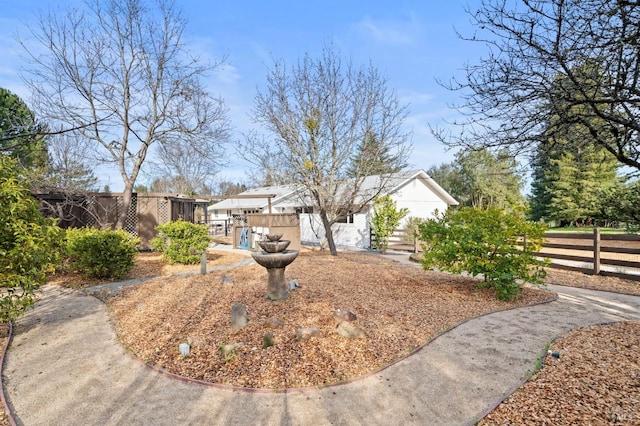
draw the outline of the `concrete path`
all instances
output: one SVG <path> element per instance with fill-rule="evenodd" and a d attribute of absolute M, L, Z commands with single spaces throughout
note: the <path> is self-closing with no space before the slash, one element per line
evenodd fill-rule
<path fill-rule="evenodd" d="M 527 370 L 533 370 L 537 359 L 551 340 L 572 329 L 590 324 L 640 319 L 640 297 L 554 286 L 548 287 L 559 294 L 559 301 L 537 306 L 496 313 L 466 322 L 438 338 L 416 354 L 379 373 L 349 384 L 304 392 L 282 393 L 245 393 L 175 380 L 149 368 L 129 354 L 119 343 L 103 303 L 79 292 L 46 285 L 43 298 L 32 311 L 18 321 L 12 343 L 5 360 L 3 380 L 8 401 L 17 423 L 27 425 L 361 425 L 458 425 L 473 424 L 487 410 L 520 385 Z"/>

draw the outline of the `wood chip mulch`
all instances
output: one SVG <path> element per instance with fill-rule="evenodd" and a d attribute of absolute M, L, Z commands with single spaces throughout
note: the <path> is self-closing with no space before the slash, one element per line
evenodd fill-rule
<path fill-rule="evenodd" d="M 265 299 L 267 275 L 264 268 L 254 265 L 225 272 L 233 281 L 232 285 L 222 285 L 222 273 L 151 281 L 125 290 L 108 302 L 121 342 L 143 360 L 181 375 L 211 382 L 254 388 L 282 388 L 316 386 L 350 379 L 378 369 L 405 355 L 437 334 L 461 321 L 490 312 L 547 300 L 552 295 L 544 290 L 525 288 L 522 294 L 509 303 L 496 300 L 494 291 L 478 288 L 473 279 L 409 268 L 373 255 L 342 253 L 336 257 L 315 251 L 300 255 L 286 270 L 287 279 L 297 279 L 302 288 L 292 292 L 287 301 L 271 302 Z M 352 309 L 358 317 L 354 324 L 364 330 L 367 338 L 350 340 L 335 334 L 336 322 L 332 316 L 337 309 Z M 230 324 L 231 307 L 236 301 L 245 304 L 250 321 L 245 329 L 233 329 Z M 304 341 L 297 341 L 297 329 L 317 326 L 321 336 Z M 178 345 L 184 342 L 191 342 L 191 355 L 184 357 L 179 354 Z M 275 345 L 263 350 L 265 333 L 272 333 Z M 235 351 L 225 356 L 221 353 L 221 346 L 236 345 Z M 274 328 L 269 324 L 271 319 L 280 319 L 285 325 Z"/>
<path fill-rule="evenodd" d="M 557 340 L 548 349 L 559 354 L 559 359 L 548 353 L 544 359 L 543 368 L 496 409 L 481 421 L 479 425 L 578 425 L 610 425 L 614 424 L 640 425 L 640 322 L 620 322 L 607 325 L 590 326 L 576 330 Z"/>
<path fill-rule="evenodd" d="M 513 303 L 498 302 L 490 291 L 478 289 L 470 279 L 403 267 L 371 255 L 343 254 L 336 258 L 317 253 L 304 253 L 287 270 L 287 279 L 298 279 L 303 288 L 294 291 L 286 302 L 269 302 L 264 299 L 266 273 L 257 266 L 225 272 L 233 281 L 233 285 L 221 285 L 222 273 L 152 281 L 129 289 L 108 302 L 122 342 L 144 360 L 186 376 L 241 386 L 280 388 L 323 384 L 350 378 L 378 368 L 407 353 L 436 334 L 464 319 L 492 311 L 536 302 L 548 297 L 547 293 L 527 288 Z M 559 360 L 547 354 L 542 368 L 525 385 L 479 423 L 483 425 L 496 424 L 613 424 L 640 425 L 640 321 L 598 325 L 573 331 L 552 343 L 549 349 L 560 354 Z M 549 269 L 548 283 L 640 295 L 640 284 L 636 282 Z M 195 268 L 165 264 L 157 253 L 143 253 L 136 258 L 136 266 L 130 277 L 166 275 Z M 359 315 L 355 323 L 366 331 L 367 338 L 349 341 L 334 334 L 333 310 L 348 307 Z M 233 330 L 229 325 L 230 306 L 235 300 L 244 303 L 249 311 L 249 326 L 242 330 Z M 52 277 L 50 282 L 77 288 L 100 283 L 69 273 Z M 304 342 L 295 340 L 295 328 L 313 325 L 320 327 L 321 336 Z M 213 253 L 208 266 L 236 263 L 243 257 L 230 253 Z M 186 358 L 178 354 L 177 345 L 185 341 L 192 342 L 192 354 Z M 274 334 L 275 346 L 262 350 L 262 336 L 268 332 Z M 222 356 L 219 346 L 230 343 L 240 344 L 232 355 Z M 270 318 L 282 318 L 285 326 L 273 329 L 267 324 Z M 6 415 L 0 408 L 0 425 L 10 424 Z"/>

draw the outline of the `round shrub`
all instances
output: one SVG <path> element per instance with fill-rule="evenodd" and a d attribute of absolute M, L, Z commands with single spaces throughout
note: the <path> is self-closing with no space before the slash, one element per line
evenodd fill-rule
<path fill-rule="evenodd" d="M 54 221 L 43 217 L 39 212 L 38 204 L 31 195 L 23 178 L 18 175 L 17 161 L 0 154 L 0 322 L 7 322 L 18 318 L 37 301 L 36 291 L 46 278 L 46 274 L 52 271 L 58 260 L 59 248 L 57 243 L 60 239 L 61 229 L 54 225 Z"/>
<path fill-rule="evenodd" d="M 134 259 L 139 247 L 139 239 L 134 237 L 122 230 L 104 230 L 92 228 L 81 228 L 79 229 L 67 229 L 66 234 L 66 245 L 65 250 L 72 268 L 96 278 L 121 278 L 131 271 L 134 265 Z"/>
<path fill-rule="evenodd" d="M 438 269 L 455 273 L 467 272 L 473 276 L 482 276 L 485 280 L 479 284 L 494 289 L 499 300 L 507 300 L 519 294 L 522 282 L 541 285 L 546 274 L 544 268 L 549 261 L 538 259 L 535 253 L 539 251 L 543 242 L 545 225 L 526 221 L 523 211 L 506 211 L 492 206 L 486 209 L 466 207 L 456 210 L 450 209 L 441 217 L 427 221 L 419 225 L 421 240 L 427 244 L 422 263 L 425 269 Z M 520 244 L 524 240 L 527 244 Z"/>
<path fill-rule="evenodd" d="M 207 229 L 205 225 L 199 225 L 180 220 L 178 221 L 170 222 L 157 226 L 158 236 L 152 239 L 150 243 L 153 249 L 162 253 L 165 258 L 169 263 L 194 264 L 200 262 L 200 255 L 197 253 L 206 250 L 209 244 L 209 239 Z"/>

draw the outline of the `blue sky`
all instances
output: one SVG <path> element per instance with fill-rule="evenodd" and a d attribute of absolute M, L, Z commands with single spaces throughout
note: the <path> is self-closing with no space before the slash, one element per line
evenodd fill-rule
<path fill-rule="evenodd" d="M 287 1 L 237 1 L 176 0 L 176 5 L 182 8 L 188 21 L 187 36 L 192 48 L 204 58 L 226 58 L 226 63 L 209 81 L 209 89 L 224 98 L 229 109 L 236 136 L 255 127 L 248 116 L 258 87 L 263 87 L 266 74 L 273 58 L 282 59 L 291 64 L 306 53 L 317 57 L 323 45 L 331 43 L 358 65 L 370 62 L 389 78 L 389 87 L 394 88 L 403 102 L 409 105 L 409 115 L 405 123 L 406 129 L 412 132 L 414 151 L 410 161 L 413 168 L 425 169 L 453 159 L 454 152 L 448 151 L 432 137 L 428 126 L 444 126 L 444 120 L 453 120 L 458 114 L 447 105 L 457 103 L 459 94 L 450 92 L 438 85 L 436 81 L 462 75 L 461 70 L 466 62 L 476 63 L 483 52 L 480 45 L 460 40 L 455 33 L 456 29 L 464 34 L 473 33 L 465 7 L 477 4 L 477 0 L 421 1 Z M 13 35 L 18 32 L 26 36 L 25 23 L 40 9 L 82 4 L 80 0 L 32 0 L 23 2 L 0 0 L 0 85 L 25 98 L 29 97 L 17 73 L 21 65 Z M 231 153 L 231 163 L 219 176 L 234 181 L 243 179 L 246 165 L 234 159 Z M 100 171 L 101 185 L 108 184 L 116 191 L 121 185 L 118 177 Z"/>

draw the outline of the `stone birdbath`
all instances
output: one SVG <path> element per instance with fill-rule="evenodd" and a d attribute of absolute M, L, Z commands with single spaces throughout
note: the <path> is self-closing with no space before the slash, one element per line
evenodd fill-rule
<path fill-rule="evenodd" d="M 256 262 L 267 269 L 268 277 L 268 284 L 266 298 L 273 301 L 282 300 L 289 297 L 289 292 L 288 285 L 285 278 L 285 268 L 294 261 L 298 254 L 298 250 L 286 250 L 290 243 L 290 240 L 281 240 L 283 234 L 266 234 L 266 241 L 258 241 L 256 242 L 262 250 L 261 252 L 255 251 L 250 254 Z"/>

